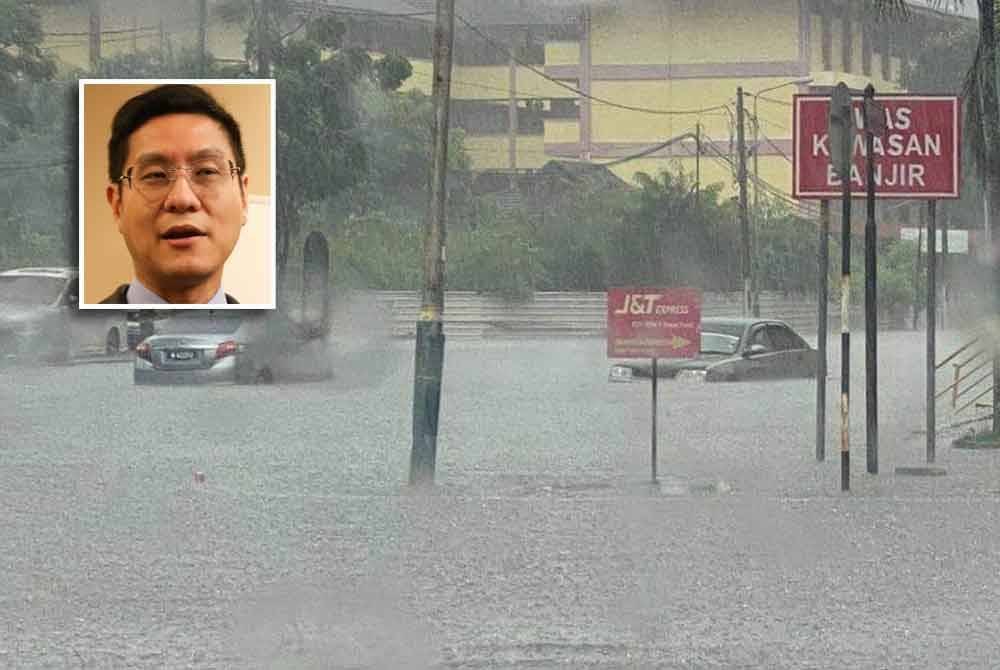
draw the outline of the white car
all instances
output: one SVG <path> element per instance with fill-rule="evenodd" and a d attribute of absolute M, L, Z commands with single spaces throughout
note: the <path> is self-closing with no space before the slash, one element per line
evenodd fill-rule
<path fill-rule="evenodd" d="M 29 267 L 0 272 L 0 360 L 63 361 L 90 355 L 116 355 L 126 350 L 127 342 L 125 311 L 80 311 L 79 306 L 79 276 L 77 268 Z"/>
<path fill-rule="evenodd" d="M 179 312 L 156 323 L 154 334 L 143 339 L 135 348 L 133 380 L 138 384 L 254 383 L 297 380 L 317 380 L 330 378 L 333 374 L 329 343 L 323 330 L 313 331 L 294 322 L 278 310 L 265 311 L 217 312 L 213 310 L 201 310 L 196 312 Z"/>

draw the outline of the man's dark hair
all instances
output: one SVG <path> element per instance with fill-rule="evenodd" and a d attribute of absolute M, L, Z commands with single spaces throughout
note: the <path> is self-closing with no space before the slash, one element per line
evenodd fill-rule
<path fill-rule="evenodd" d="M 112 132 L 108 147 L 109 178 L 113 182 L 123 175 L 130 136 L 148 121 L 161 116 L 172 114 L 199 114 L 211 118 L 219 123 L 227 133 L 241 174 L 245 173 L 245 155 L 239 126 L 235 119 L 205 90 L 197 86 L 185 84 L 169 84 L 154 88 L 130 99 L 117 111 L 112 122 Z"/>

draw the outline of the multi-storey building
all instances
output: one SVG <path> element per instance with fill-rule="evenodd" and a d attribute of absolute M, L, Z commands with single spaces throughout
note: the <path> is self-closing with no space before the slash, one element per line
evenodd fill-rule
<path fill-rule="evenodd" d="M 858 90 L 871 81 L 879 92 L 898 91 L 901 69 L 928 33 L 967 19 L 929 9 L 916 9 L 908 21 L 876 20 L 862 0 L 629 0 L 625 2 L 570 0 L 458 0 L 452 88 L 452 124 L 463 129 L 474 169 L 498 175 L 536 169 L 555 157 L 604 164 L 628 182 L 637 171 L 682 170 L 706 183 L 734 184 L 737 88 L 744 90 L 745 126 L 752 188 L 787 195 L 791 184 L 792 94 L 824 90 L 842 80 Z M 430 92 L 433 0 L 315 0 L 296 7 L 303 17 L 334 13 L 345 22 L 347 43 L 379 53 L 396 52 L 411 59 L 415 71 L 406 86 Z M 198 2 L 188 2 L 165 18 L 157 5 L 137 3 L 126 13 L 103 5 L 99 54 L 148 49 L 176 49 L 198 43 Z M 94 53 L 85 4 L 49 10 L 46 20 L 50 48 L 66 62 L 84 66 Z M 216 59 L 244 58 L 241 29 L 217 18 L 212 0 L 207 1 L 207 46 Z"/>

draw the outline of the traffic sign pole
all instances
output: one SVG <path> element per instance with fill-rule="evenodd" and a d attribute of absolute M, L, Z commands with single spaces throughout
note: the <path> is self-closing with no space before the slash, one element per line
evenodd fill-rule
<path fill-rule="evenodd" d="M 657 400 L 658 382 L 658 371 L 657 364 L 658 358 L 651 358 L 652 384 L 652 420 L 651 424 L 652 428 L 651 433 L 651 473 L 652 483 L 656 484 L 658 480 L 657 473 L 657 462 L 658 458 L 657 451 L 657 412 L 658 404 Z"/>
<path fill-rule="evenodd" d="M 927 230 L 927 291 L 926 320 L 926 428 L 926 460 L 928 464 L 935 463 L 936 441 L 936 422 L 935 401 L 936 387 L 935 383 L 936 341 L 936 201 L 931 199 L 927 204 L 928 217 Z"/>
<path fill-rule="evenodd" d="M 846 84 L 839 82 L 836 87 L 830 100 L 829 124 L 832 160 L 840 178 L 842 190 L 841 247 L 842 274 L 841 281 L 841 489 L 846 492 L 850 487 L 850 437 L 849 433 L 850 383 L 850 266 L 851 232 L 851 158 L 854 136 L 853 112 L 850 94 Z"/>
<path fill-rule="evenodd" d="M 878 474 L 877 334 L 878 330 L 876 279 L 877 268 L 876 259 L 877 232 L 875 218 L 876 188 L 874 170 L 874 136 L 884 134 L 885 124 L 884 111 L 874 102 L 875 88 L 870 84 L 865 88 L 863 110 L 866 153 L 866 189 L 867 195 L 865 237 L 865 330 L 866 358 L 866 441 L 867 473 Z"/>

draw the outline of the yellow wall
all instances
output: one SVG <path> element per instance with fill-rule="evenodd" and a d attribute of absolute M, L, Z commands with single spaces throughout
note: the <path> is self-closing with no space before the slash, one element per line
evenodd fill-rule
<path fill-rule="evenodd" d="M 432 62 L 427 60 L 411 59 L 412 73 L 411 77 L 406 80 L 401 87 L 402 92 L 416 90 L 431 96 L 433 85 L 433 66 Z"/>
<path fill-rule="evenodd" d="M 744 82 L 728 79 L 709 79 L 701 80 L 688 79 L 667 81 L 598 81 L 593 84 L 593 95 L 626 105 L 656 109 L 684 111 L 727 104 L 735 97 L 737 86 Z M 716 110 L 711 113 L 674 115 L 662 115 L 628 111 L 594 102 L 592 106 L 592 134 L 594 141 L 607 142 L 662 141 L 674 135 L 693 129 L 699 118 L 704 132 L 713 137 L 728 136 L 728 116 L 724 110 Z"/>
<path fill-rule="evenodd" d="M 466 135 L 465 144 L 466 151 L 475 169 L 506 169 L 509 163 L 508 153 L 509 149 L 508 138 L 506 134 L 503 135 Z"/>
<path fill-rule="evenodd" d="M 580 61 L 580 46 L 578 42 L 548 42 L 545 46 L 545 61 L 546 65 L 578 64 Z"/>
<path fill-rule="evenodd" d="M 816 14 L 810 14 L 810 70 L 823 70 L 822 44 L 822 19 L 820 15 Z"/>
<path fill-rule="evenodd" d="M 658 0 L 636 0 L 625 4 L 625 10 L 618 6 L 596 7 L 592 10 L 592 63 L 597 64 L 649 64 L 739 62 L 747 60 L 793 60 L 798 58 L 798 11 L 788 11 L 793 5 L 786 0 L 760 0 L 747 7 L 724 0 L 700 0 L 696 5 Z M 695 6 L 697 10 L 686 9 Z"/>
<path fill-rule="evenodd" d="M 551 158 L 545 155 L 543 137 L 539 135 L 519 135 L 516 142 L 517 152 L 517 157 L 516 159 L 518 168 L 538 168 L 544 165 Z"/>
<path fill-rule="evenodd" d="M 557 143 L 578 142 L 580 138 L 580 128 L 578 120 L 570 119 L 546 119 L 544 123 L 544 140 L 547 142 Z"/>
<path fill-rule="evenodd" d="M 831 69 L 835 71 L 843 71 L 843 22 L 835 18 L 830 21 L 831 31 Z"/>

